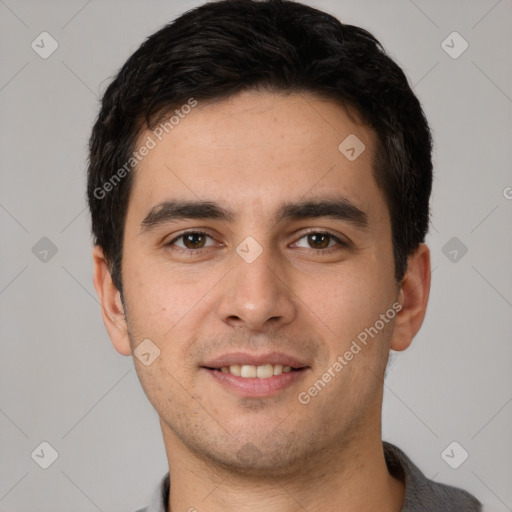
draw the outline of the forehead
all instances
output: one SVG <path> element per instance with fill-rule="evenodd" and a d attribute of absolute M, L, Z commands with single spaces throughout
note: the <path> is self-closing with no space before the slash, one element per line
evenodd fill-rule
<path fill-rule="evenodd" d="M 200 103 L 192 109 L 178 109 L 172 124 L 162 124 L 141 134 L 137 147 L 151 139 L 155 145 L 136 167 L 129 209 L 145 210 L 163 201 L 182 198 L 197 199 L 214 197 L 221 201 L 234 205 L 234 210 L 263 214 L 287 199 L 314 198 L 324 195 L 343 195 L 362 208 L 371 210 L 383 205 L 383 197 L 374 180 L 372 169 L 374 141 L 374 133 L 349 115 L 344 107 L 335 102 L 319 99 L 307 93 L 290 94 L 248 91 L 221 101 Z M 162 121 L 170 120 L 175 111 Z"/>

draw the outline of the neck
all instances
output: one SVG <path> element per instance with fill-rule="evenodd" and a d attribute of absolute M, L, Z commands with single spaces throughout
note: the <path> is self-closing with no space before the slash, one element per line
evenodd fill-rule
<path fill-rule="evenodd" d="M 372 432 L 359 428 L 358 435 L 353 436 L 349 442 L 329 447 L 325 451 L 310 458 L 299 468 L 278 476 L 267 473 L 256 475 L 243 475 L 236 471 L 220 467 L 191 453 L 172 432 L 161 421 L 168 459 L 171 488 L 167 512 L 186 511 L 233 512 L 241 510 L 252 512 L 271 510 L 275 512 L 292 512 L 308 510 L 355 512 L 378 510 L 382 512 L 400 512 L 404 497 L 404 484 L 390 475 L 384 457 L 379 420 L 378 428 Z"/>

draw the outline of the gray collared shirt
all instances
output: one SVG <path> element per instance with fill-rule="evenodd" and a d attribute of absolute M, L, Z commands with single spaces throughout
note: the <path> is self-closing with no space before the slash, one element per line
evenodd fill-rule
<path fill-rule="evenodd" d="M 482 512 L 482 504 L 468 492 L 458 488 L 427 479 L 402 450 L 390 443 L 383 442 L 385 458 L 390 473 L 405 482 L 405 494 L 403 506 L 400 512 Z M 169 472 L 162 479 L 153 493 L 151 501 L 147 508 L 138 510 L 137 512 L 166 512 L 170 489 Z"/>

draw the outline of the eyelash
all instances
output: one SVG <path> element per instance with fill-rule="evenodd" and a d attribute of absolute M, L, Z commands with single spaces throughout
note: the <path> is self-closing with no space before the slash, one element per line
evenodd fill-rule
<path fill-rule="evenodd" d="M 318 254 L 330 254 L 338 250 L 349 248 L 349 243 L 342 240 L 335 235 L 327 231 L 318 231 L 312 230 L 305 233 L 298 239 L 300 240 L 310 235 L 316 234 L 317 235 L 326 235 L 338 243 L 338 245 L 324 249 L 312 249 L 314 248 L 305 249 Z M 173 251 L 177 251 L 187 255 L 188 256 L 192 256 L 201 254 L 211 248 L 211 247 L 196 249 L 186 249 L 179 247 L 173 247 L 174 243 L 188 235 L 193 234 L 203 235 L 213 239 L 213 237 L 206 232 L 198 231 L 187 231 L 182 233 L 166 244 L 167 247 L 171 247 Z"/>

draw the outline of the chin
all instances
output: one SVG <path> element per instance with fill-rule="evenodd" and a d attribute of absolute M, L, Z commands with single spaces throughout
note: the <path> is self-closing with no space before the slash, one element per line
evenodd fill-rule
<path fill-rule="evenodd" d="M 216 466 L 221 467 L 228 471 L 240 476 L 261 478 L 267 476 L 270 480 L 292 474 L 297 470 L 304 469 L 304 458 L 313 454 L 306 454 L 297 443 L 296 435 L 288 433 L 283 437 L 282 431 L 279 439 L 274 435 L 271 439 L 268 435 L 258 436 L 259 440 L 237 443 L 235 447 L 232 443 L 220 452 L 221 444 L 216 444 L 216 450 L 203 451 L 199 454 L 202 458 L 206 458 L 209 466 L 213 462 Z M 311 445 L 311 451 L 315 450 Z"/>

